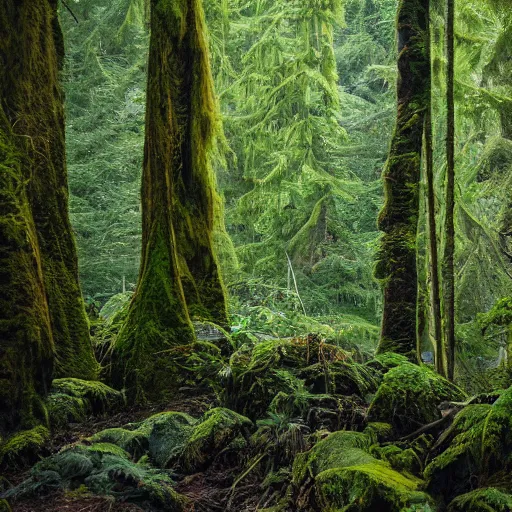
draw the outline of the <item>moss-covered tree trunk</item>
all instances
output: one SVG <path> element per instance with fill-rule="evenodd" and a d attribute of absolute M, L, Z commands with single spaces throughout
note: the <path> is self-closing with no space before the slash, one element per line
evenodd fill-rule
<path fill-rule="evenodd" d="M 376 277 L 383 282 L 384 299 L 381 335 L 378 351 L 382 353 L 392 351 L 404 354 L 412 360 L 417 360 L 416 319 L 417 287 L 416 248 L 416 238 L 419 210 L 419 183 L 424 122 L 428 101 L 429 86 L 427 78 L 430 72 L 430 65 L 426 48 L 429 8 L 429 0 L 401 0 L 398 5 L 397 24 L 398 52 L 397 118 L 387 163 L 383 173 L 385 196 L 385 203 L 379 218 L 379 229 L 383 232 L 376 269 Z"/>
<path fill-rule="evenodd" d="M 148 76 L 145 151 L 142 190 L 143 224 L 142 257 L 138 285 L 130 307 L 127 320 L 114 346 L 114 383 L 126 386 L 134 399 L 159 398 L 175 389 L 176 377 L 172 356 L 165 350 L 194 341 L 194 334 L 190 316 L 196 316 L 223 324 L 227 321 L 225 296 L 212 243 L 215 197 L 213 176 L 209 161 L 209 156 L 217 123 L 212 81 L 204 32 L 203 12 L 200 0 L 151 0 L 151 31 Z"/>
<path fill-rule="evenodd" d="M 455 200 L 455 120 L 454 97 L 454 21 L 455 7 L 454 0 L 446 0 L 446 46 L 447 68 L 447 124 L 446 147 L 446 159 L 447 163 L 445 185 L 445 223 L 444 227 L 445 237 L 442 271 L 443 280 L 444 332 L 446 351 L 446 357 L 447 377 L 453 381 L 455 365 L 455 281 L 454 263 L 455 251 L 455 229 L 454 222 Z"/>
<path fill-rule="evenodd" d="M 93 379 L 98 371 L 89 336 L 88 324 L 78 282 L 76 251 L 68 216 L 64 134 L 63 100 L 58 78 L 59 65 L 63 55 L 62 39 L 56 11 L 57 0 L 3 0 L 0 5 L 0 166 L 2 170 L 0 189 L 2 200 L 0 207 L 1 294 L 0 321 L 0 372 L 2 401 L 20 405 L 20 411 L 12 411 L 14 422 L 29 416 L 34 391 L 43 393 L 52 373 L 55 351 L 55 374 Z"/>

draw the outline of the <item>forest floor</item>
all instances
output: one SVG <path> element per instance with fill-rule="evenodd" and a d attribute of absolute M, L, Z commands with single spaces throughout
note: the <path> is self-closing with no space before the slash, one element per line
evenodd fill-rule
<path fill-rule="evenodd" d="M 224 354 L 211 343 L 199 342 L 177 362 L 184 372 L 182 385 L 171 400 L 156 404 L 127 407 L 121 393 L 102 384 L 70 379 L 56 379 L 48 398 L 52 436 L 37 448 L 4 455 L 3 475 L 0 479 L 0 512 L 121 512 L 148 511 L 195 512 L 317 512 L 323 510 L 353 510 L 359 512 L 483 512 L 510 512 L 512 508 L 512 387 L 471 395 L 438 375 L 429 365 L 418 365 L 397 354 L 384 354 L 357 359 L 346 350 L 313 334 L 303 337 L 242 342 L 232 354 Z M 88 413 L 75 422 L 69 418 L 78 411 L 68 406 L 89 400 Z"/>

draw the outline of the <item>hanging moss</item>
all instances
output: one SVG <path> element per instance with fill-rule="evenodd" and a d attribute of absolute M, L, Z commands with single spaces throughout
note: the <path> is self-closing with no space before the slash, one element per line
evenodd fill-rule
<path fill-rule="evenodd" d="M 370 405 L 368 416 L 371 421 L 385 421 L 391 423 L 396 434 L 400 435 L 411 433 L 421 427 L 442 417 L 438 407 L 442 401 L 462 401 L 465 397 L 465 393 L 457 387 L 426 366 L 420 366 L 407 362 L 390 370 L 385 374 L 384 379 Z"/>

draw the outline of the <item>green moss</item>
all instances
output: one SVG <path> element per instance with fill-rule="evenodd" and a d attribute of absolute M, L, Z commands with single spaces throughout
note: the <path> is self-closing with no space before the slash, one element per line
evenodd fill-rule
<path fill-rule="evenodd" d="M 135 430 L 129 430 L 122 428 L 110 428 L 99 432 L 90 437 L 89 441 L 93 443 L 106 443 L 116 445 L 128 453 L 137 460 L 148 451 L 149 447 L 148 433 Z"/>
<path fill-rule="evenodd" d="M 52 428 L 63 428 L 72 422 L 76 423 L 84 421 L 89 410 L 87 401 L 83 398 L 76 397 L 61 393 L 51 393 L 46 399 L 46 404 L 50 421 Z"/>
<path fill-rule="evenodd" d="M 124 402 L 122 393 L 113 389 L 99 381 L 89 381 L 73 378 L 63 378 L 61 379 L 55 379 L 52 384 L 51 394 L 63 394 L 81 400 L 85 401 L 90 411 L 94 413 L 99 413 L 110 412 L 114 409 L 119 408 Z M 80 402 L 76 402 L 78 407 Z"/>
<path fill-rule="evenodd" d="M 317 476 L 315 485 L 318 504 L 322 510 L 365 512 L 375 511 L 384 512 L 394 512 L 410 510 L 425 511 L 431 511 L 432 500 L 425 494 L 416 490 L 421 486 L 421 481 L 412 477 L 406 477 L 383 464 L 378 462 L 374 462 L 345 468 L 335 468 L 324 471 Z"/>
<path fill-rule="evenodd" d="M 448 501 L 463 493 L 470 491 L 476 482 L 481 487 L 497 485 L 508 489 L 512 484 L 512 388 L 508 388 L 492 405 L 486 404 L 469 405 L 459 412 L 450 428 L 444 433 L 439 447 L 440 452 L 425 469 L 425 476 L 430 480 L 429 489 L 435 494 L 444 496 Z"/>
<path fill-rule="evenodd" d="M 378 459 L 389 463 L 395 470 L 412 474 L 418 474 L 421 469 L 421 460 L 412 448 L 403 449 L 395 445 L 387 445 L 385 446 L 372 446 L 370 453 Z"/>
<path fill-rule="evenodd" d="M 159 415 L 153 420 L 151 432 L 148 439 L 150 460 L 158 467 L 167 467 L 178 460 L 182 454 L 188 441 L 193 433 L 196 420 L 190 416 L 184 413 L 174 412 L 168 412 Z"/>
<path fill-rule="evenodd" d="M 371 441 L 370 437 L 363 433 L 350 431 L 341 431 L 330 434 L 328 437 L 314 445 L 310 451 L 303 453 L 297 455 L 293 465 L 293 481 L 296 486 L 300 486 L 303 481 L 308 477 L 315 477 L 321 472 L 329 469 L 374 461 L 375 459 L 368 453 L 371 445 Z"/>
<path fill-rule="evenodd" d="M 442 416 L 437 406 L 443 401 L 462 401 L 465 397 L 465 393 L 457 387 L 427 367 L 408 363 L 404 363 L 391 369 L 385 374 L 384 379 L 370 405 L 368 416 L 371 421 L 383 421 L 390 422 L 396 434 L 400 435 L 412 432 L 422 426 L 438 419 Z"/>
<path fill-rule="evenodd" d="M 401 365 L 406 362 L 408 362 L 407 358 L 401 354 L 390 352 L 386 352 L 381 354 L 377 354 L 374 358 L 365 364 L 369 366 L 375 368 L 381 372 L 381 373 L 385 373 L 391 369 Z"/>
<path fill-rule="evenodd" d="M 145 455 L 149 455 L 149 460 L 158 467 L 163 468 L 172 464 L 182 455 L 186 443 L 193 431 L 196 420 L 187 414 L 178 412 L 163 412 L 152 416 L 140 423 L 129 425 L 124 428 L 112 428 L 101 431 L 93 435 L 88 441 L 95 443 L 105 443 L 115 445 L 136 459 L 140 458 Z"/>
<path fill-rule="evenodd" d="M 247 430 L 253 425 L 249 419 L 234 412 L 228 409 L 220 408 L 216 408 L 208 411 L 194 429 L 192 434 L 186 443 L 183 458 L 186 467 L 191 470 L 198 469 L 211 462 L 220 451 L 232 441 Z"/>
<path fill-rule="evenodd" d="M 494 488 L 479 489 L 457 497 L 450 504 L 448 508 L 448 512 L 509 512 L 512 508 L 512 496 Z"/>
<path fill-rule="evenodd" d="M 389 423 L 377 422 L 369 422 L 363 433 L 367 434 L 372 439 L 373 443 L 389 441 L 391 439 L 393 432 L 393 428 Z"/>
<path fill-rule="evenodd" d="M 6 439 L 0 446 L 0 463 L 4 463 L 15 467 L 35 457 L 48 442 L 50 438 L 49 430 L 43 426 L 38 426 L 28 430 L 19 432 Z"/>
<path fill-rule="evenodd" d="M 117 445 L 110 443 L 95 443 L 86 447 L 86 450 L 93 453 L 97 453 L 115 455 L 122 458 L 128 459 L 130 458 L 130 454 Z"/>

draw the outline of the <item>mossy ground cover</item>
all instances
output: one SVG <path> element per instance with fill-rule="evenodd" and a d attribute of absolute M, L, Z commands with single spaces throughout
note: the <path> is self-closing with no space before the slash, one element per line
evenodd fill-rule
<path fill-rule="evenodd" d="M 67 510 L 59 507 L 95 504 L 100 511 L 107 501 L 117 508 L 121 502 L 139 508 L 126 510 L 261 510 L 276 512 L 351 511 L 435 511 L 439 505 L 449 511 L 470 510 L 507 511 L 511 452 L 510 389 L 468 400 L 465 393 L 427 368 L 410 363 L 402 356 L 387 354 L 354 361 L 348 352 L 313 335 L 303 338 L 237 342 L 227 340 L 232 350 L 216 350 L 207 341 L 194 344 L 195 351 L 184 351 L 175 360 L 182 374 L 183 393 L 171 402 L 142 406 L 126 406 L 117 392 L 100 383 L 86 384 L 75 379 L 55 381 L 52 394 L 85 401 L 89 412 L 60 428 L 74 432 L 31 468 L 23 478 L 14 478 L 15 488 L 5 483 L 3 497 L 20 510 L 29 510 L 28 505 L 56 503 L 55 510 Z M 417 429 L 441 418 L 440 402 L 455 402 L 460 411 L 444 426 L 410 436 Z M 111 417 L 104 410 L 118 406 L 125 409 Z M 56 410 L 62 409 L 68 415 L 68 404 L 55 401 Z"/>

